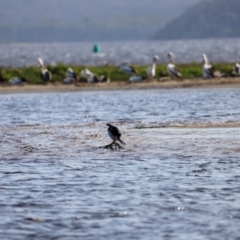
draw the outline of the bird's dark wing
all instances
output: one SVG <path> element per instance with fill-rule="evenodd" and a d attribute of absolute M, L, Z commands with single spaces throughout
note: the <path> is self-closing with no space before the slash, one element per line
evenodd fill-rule
<path fill-rule="evenodd" d="M 76 79 L 77 79 L 77 77 L 76 73 L 73 72 L 73 78 Z"/>
<path fill-rule="evenodd" d="M 111 131 L 114 136 L 120 137 L 121 136 L 121 132 L 120 131 L 117 127 L 113 126 L 111 126 Z"/>
<path fill-rule="evenodd" d="M 214 78 L 215 77 L 214 72 L 215 74 L 215 68 L 213 66 L 207 69 L 207 73 L 212 77 Z"/>

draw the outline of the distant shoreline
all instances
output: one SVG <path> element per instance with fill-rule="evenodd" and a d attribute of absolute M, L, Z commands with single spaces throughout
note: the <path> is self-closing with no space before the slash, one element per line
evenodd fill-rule
<path fill-rule="evenodd" d="M 208 79 L 210 80 L 202 79 L 198 79 L 190 80 L 186 79 L 177 81 L 173 80 L 159 81 L 145 81 L 136 83 L 132 83 L 125 81 L 116 81 L 108 83 L 79 83 L 77 86 L 73 85 L 66 85 L 58 83 L 54 84 L 50 83 L 46 85 L 35 85 L 31 84 L 22 86 L 7 86 L 9 85 L 0 86 L 0 94 L 15 93 L 32 93 L 55 92 L 62 92 L 85 91 L 113 90 L 130 90 L 153 89 L 163 89 L 186 88 L 218 88 L 225 87 L 236 88 L 240 88 L 240 78 L 222 78 L 218 79 Z"/>

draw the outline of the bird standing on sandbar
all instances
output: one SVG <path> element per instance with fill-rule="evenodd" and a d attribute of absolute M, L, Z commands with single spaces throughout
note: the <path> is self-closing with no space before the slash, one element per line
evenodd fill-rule
<path fill-rule="evenodd" d="M 47 82 L 51 81 L 51 76 L 52 78 L 51 72 L 46 68 L 45 68 L 43 60 L 40 58 L 38 58 L 38 61 L 40 65 L 41 69 L 41 73 L 40 75 L 43 81 Z"/>
<path fill-rule="evenodd" d="M 25 78 L 21 77 L 16 77 L 14 78 L 9 80 L 8 83 L 10 85 L 23 85 L 27 83 L 27 80 Z"/>
<path fill-rule="evenodd" d="M 167 71 L 168 73 L 171 77 L 180 79 L 182 78 L 181 74 L 177 68 L 173 61 L 173 53 L 169 52 L 167 56 L 168 56 L 169 62 L 167 65 Z"/>
<path fill-rule="evenodd" d="M 127 144 L 120 139 L 121 135 L 121 133 L 119 129 L 115 126 L 114 126 L 109 123 L 105 124 L 108 126 L 108 133 L 111 139 L 113 140 L 112 144 L 113 144 L 117 141 L 119 141 L 122 145 L 126 145 Z"/>
<path fill-rule="evenodd" d="M 68 68 L 66 72 L 66 77 L 63 81 L 64 84 L 69 84 L 76 83 L 78 80 L 76 73 L 70 68 Z"/>
<path fill-rule="evenodd" d="M 137 72 L 135 68 L 131 66 L 126 62 L 124 63 L 122 63 L 119 67 L 119 69 L 123 72 L 127 74 L 136 74 Z"/>
<path fill-rule="evenodd" d="M 239 77 L 240 75 L 240 64 L 239 63 L 235 63 L 235 64 L 232 71 L 232 76 L 235 77 Z"/>
<path fill-rule="evenodd" d="M 209 62 L 206 54 L 202 54 L 203 63 L 202 74 L 202 78 L 205 79 L 211 78 L 215 78 L 215 69 Z"/>
<path fill-rule="evenodd" d="M 152 65 L 147 68 L 146 70 L 147 78 L 149 79 L 153 79 L 155 77 L 156 73 L 156 65 L 159 58 L 158 56 L 154 56 L 153 59 Z"/>

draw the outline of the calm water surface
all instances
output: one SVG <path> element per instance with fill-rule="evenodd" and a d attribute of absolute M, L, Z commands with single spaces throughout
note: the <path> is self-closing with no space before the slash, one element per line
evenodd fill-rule
<path fill-rule="evenodd" d="M 0 95 L 1 116 L 0 129 L 1 166 L 0 171 L 1 183 L 0 208 L 1 212 L 0 225 L 0 239 L 145 239 L 239 239 L 240 213 L 240 128 L 232 128 L 227 125 L 240 122 L 240 89 L 184 89 L 180 90 L 109 91 L 32 94 L 8 94 Z M 121 150 L 113 151 L 97 148 L 111 142 L 107 134 L 106 122 L 111 122 L 121 129 L 126 146 Z"/>

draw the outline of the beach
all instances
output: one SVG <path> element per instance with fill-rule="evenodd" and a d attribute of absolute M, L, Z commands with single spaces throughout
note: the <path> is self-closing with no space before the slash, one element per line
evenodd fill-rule
<path fill-rule="evenodd" d="M 108 83 L 79 83 L 76 85 L 69 85 L 58 83 L 49 83 L 45 85 L 36 85 L 30 84 L 19 86 L 12 86 L 6 85 L 0 86 L 0 93 L 17 93 L 40 92 L 60 92 L 83 91 L 111 90 L 115 90 L 154 89 L 161 89 L 184 88 L 194 88 L 198 87 L 203 88 L 219 88 L 223 87 L 240 88 L 240 78 L 227 78 L 205 79 L 198 79 L 194 79 L 188 80 L 190 79 L 176 80 L 163 80 L 165 79 L 159 81 L 155 80 L 151 81 L 135 82 L 119 81 L 115 81 Z"/>

